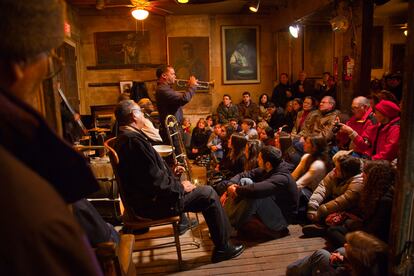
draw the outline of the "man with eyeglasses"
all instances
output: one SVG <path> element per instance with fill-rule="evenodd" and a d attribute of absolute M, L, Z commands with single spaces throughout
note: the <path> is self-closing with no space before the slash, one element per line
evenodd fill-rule
<path fill-rule="evenodd" d="M 332 131 L 340 111 L 335 109 L 336 103 L 335 99 L 330 96 L 326 96 L 322 98 L 319 107 L 319 117 L 315 120 L 312 135 L 319 135 L 323 136 L 326 140 L 328 142 L 332 141 L 334 134 Z"/>
<path fill-rule="evenodd" d="M 229 242 L 230 230 L 230 223 L 220 203 L 219 197 L 213 188 L 207 185 L 201 186 L 196 186 L 187 180 L 182 181 L 176 177 L 161 157 L 155 150 L 142 130 L 145 125 L 145 118 L 138 105 L 130 100 L 119 102 L 115 110 L 115 115 L 121 130 L 114 147 L 118 154 L 119 158 L 118 173 L 126 196 L 126 201 L 138 216 L 154 219 L 160 219 L 175 215 L 180 215 L 186 212 L 202 212 L 207 224 L 215 247 L 211 258 L 212 262 L 219 262 L 239 256 L 244 251 L 244 246 L 240 245 L 236 246 Z"/>
<path fill-rule="evenodd" d="M 374 113 L 370 105 L 370 101 L 366 97 L 360 96 L 353 99 L 352 103 L 351 108 L 353 115 L 345 124 L 350 127 L 360 135 L 365 131 L 368 127 L 377 123 Z M 336 137 L 338 147 L 345 150 L 350 149 L 354 149 L 354 145 L 350 141 L 349 136 L 342 132 L 339 132 Z"/>
<path fill-rule="evenodd" d="M 83 158 L 55 134 L 37 111 L 29 105 L 42 85 L 43 80 L 54 73 L 49 70 L 51 49 L 59 46 L 64 39 L 63 24 L 64 2 L 59 0 L 42 0 L 34 1 L 12 0 L 1 0 L 0 4 L 1 18 L 0 33 L 4 39 L 0 40 L 0 177 L 1 181 L 0 208 L 8 211 L 2 213 L 2 220 L 7 226 L 1 227 L 0 234 L 3 238 L 0 254 L 2 261 L 0 268 L 0 275 L 102 275 L 94 255 L 84 234 L 68 209 L 66 204 L 72 203 L 97 190 L 98 186 L 94 177 Z"/>

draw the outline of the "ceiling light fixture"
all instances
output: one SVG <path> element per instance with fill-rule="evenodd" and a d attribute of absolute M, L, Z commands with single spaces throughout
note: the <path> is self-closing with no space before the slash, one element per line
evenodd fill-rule
<path fill-rule="evenodd" d="M 290 26 L 289 27 L 289 31 L 291 35 L 295 38 L 298 38 L 299 32 L 299 26 L 297 25 L 292 25 Z"/>
<path fill-rule="evenodd" d="M 134 8 L 131 12 L 132 16 L 137 20 L 144 20 L 148 17 L 149 13 L 148 11 L 142 8 Z"/>
<path fill-rule="evenodd" d="M 255 13 L 258 11 L 260 3 L 260 0 L 255 0 L 251 2 L 250 2 L 249 6 L 249 10 Z"/>
<path fill-rule="evenodd" d="M 189 0 L 177 0 L 177 2 L 181 4 L 185 4 L 189 2 Z"/>

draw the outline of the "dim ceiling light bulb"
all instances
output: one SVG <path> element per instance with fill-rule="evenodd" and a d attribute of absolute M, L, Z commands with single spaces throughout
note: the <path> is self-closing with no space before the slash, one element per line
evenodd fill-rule
<path fill-rule="evenodd" d="M 138 20 L 143 20 L 147 18 L 149 14 L 150 13 L 146 10 L 141 8 L 136 8 L 132 10 L 132 13 L 131 11 L 133 17 Z"/>
<path fill-rule="evenodd" d="M 297 25 L 293 25 L 289 27 L 289 31 L 291 35 L 295 38 L 298 38 L 299 32 L 299 26 Z"/>

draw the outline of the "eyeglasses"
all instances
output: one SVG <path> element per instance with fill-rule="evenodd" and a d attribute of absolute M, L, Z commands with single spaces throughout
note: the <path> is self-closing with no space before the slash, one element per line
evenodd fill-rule
<path fill-rule="evenodd" d="M 48 80 L 53 78 L 57 75 L 63 70 L 64 64 L 63 59 L 57 55 L 55 51 L 53 50 L 52 50 L 47 53 L 48 59 L 48 73 L 44 79 L 44 80 Z"/>

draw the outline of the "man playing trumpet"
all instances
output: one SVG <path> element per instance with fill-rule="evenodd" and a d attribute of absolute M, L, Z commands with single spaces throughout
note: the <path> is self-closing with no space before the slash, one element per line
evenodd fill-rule
<path fill-rule="evenodd" d="M 176 117 L 177 121 L 181 123 L 183 118 L 183 114 L 182 107 L 190 101 L 194 95 L 198 84 L 197 80 L 194 76 L 190 76 L 188 83 L 187 90 L 184 92 L 179 92 L 175 91 L 172 87 L 176 80 L 176 76 L 175 71 L 173 67 L 169 65 L 163 65 L 157 69 L 156 74 L 158 79 L 156 93 L 155 93 L 158 110 L 161 124 L 160 129 L 161 136 L 163 139 L 164 143 L 169 143 L 164 123 L 167 116 L 169 115 L 173 115 Z"/>

